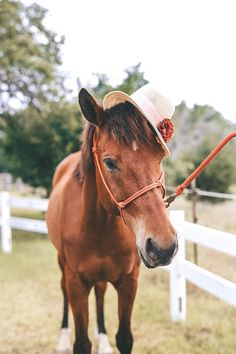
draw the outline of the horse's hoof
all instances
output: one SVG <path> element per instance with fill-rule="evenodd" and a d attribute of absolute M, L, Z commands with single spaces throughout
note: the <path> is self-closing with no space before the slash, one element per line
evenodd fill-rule
<path fill-rule="evenodd" d="M 60 335 L 58 344 L 56 350 L 56 354 L 70 354 L 72 353 L 70 341 L 70 334 L 71 332 L 69 328 L 62 328 L 60 331 Z"/>
<path fill-rule="evenodd" d="M 108 336 L 106 334 L 100 333 L 98 335 L 97 333 L 98 349 L 98 354 L 113 354 L 113 350 L 109 342 Z"/>

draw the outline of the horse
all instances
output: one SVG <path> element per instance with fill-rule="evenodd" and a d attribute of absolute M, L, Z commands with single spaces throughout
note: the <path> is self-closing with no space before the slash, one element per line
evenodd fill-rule
<path fill-rule="evenodd" d="M 162 162 L 165 155 L 161 144 L 157 142 L 155 132 L 139 110 L 129 102 L 122 102 L 109 109 L 104 109 L 86 89 L 81 89 L 79 93 L 79 104 L 87 123 L 83 133 L 82 150 L 69 155 L 57 166 L 53 179 L 52 188 L 46 217 L 49 237 L 58 252 L 58 260 L 62 273 L 61 286 L 64 299 L 64 307 L 61 328 L 65 340 L 65 334 L 68 329 L 68 305 L 72 309 L 75 326 L 75 339 L 73 347 L 73 354 L 90 354 L 92 345 L 88 335 L 88 298 L 90 291 L 94 287 L 96 299 L 98 335 L 105 345 L 100 344 L 99 354 L 105 354 L 113 352 L 108 340 L 104 317 L 104 296 L 108 282 L 114 286 L 118 295 L 118 312 L 119 324 L 116 336 L 116 344 L 120 354 L 131 354 L 133 342 L 131 328 L 131 316 L 138 283 L 138 277 L 141 260 L 149 269 L 170 263 L 177 250 L 176 232 L 169 220 L 164 201 L 165 189 Z M 68 341 L 63 345 L 62 337 L 59 351 L 68 349 Z"/>

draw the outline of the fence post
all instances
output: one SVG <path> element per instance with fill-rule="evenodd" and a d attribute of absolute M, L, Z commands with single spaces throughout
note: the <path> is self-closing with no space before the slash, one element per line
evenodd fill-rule
<path fill-rule="evenodd" d="M 170 269 L 170 313 L 172 321 L 182 321 L 186 320 L 186 280 L 184 276 L 180 272 L 179 265 L 181 261 L 185 260 L 185 240 L 182 231 L 183 224 L 185 217 L 183 210 L 176 210 L 170 211 L 170 218 L 176 228 L 178 235 L 178 252 L 176 255 L 172 265 Z"/>
<path fill-rule="evenodd" d="M 10 196 L 8 192 L 0 192 L 0 205 L 1 217 L 0 221 L 1 227 L 1 244 L 2 252 L 9 253 L 11 253 L 12 249 L 12 237 L 11 233 L 10 216 Z"/>

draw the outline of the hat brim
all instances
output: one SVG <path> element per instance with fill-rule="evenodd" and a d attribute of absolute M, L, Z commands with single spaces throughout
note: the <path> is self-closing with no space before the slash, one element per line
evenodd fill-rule
<path fill-rule="evenodd" d="M 132 97 L 125 93 L 121 91 L 112 91 L 105 96 L 103 100 L 103 108 L 104 110 L 109 109 L 120 103 L 127 102 L 127 101 L 134 105 L 142 114 L 148 121 L 150 123 L 154 130 L 157 136 L 158 140 L 161 144 L 165 152 L 166 157 L 170 156 L 170 151 L 161 134 L 155 125 L 149 120 L 147 116 L 134 100 L 133 101 Z"/>

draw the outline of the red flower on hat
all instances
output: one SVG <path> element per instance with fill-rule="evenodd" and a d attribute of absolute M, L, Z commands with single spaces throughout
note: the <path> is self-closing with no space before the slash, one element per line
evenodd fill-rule
<path fill-rule="evenodd" d="M 174 135 L 174 126 L 170 119 L 166 118 L 165 119 L 161 121 L 158 125 L 158 129 L 162 136 L 165 142 L 169 142 Z"/>

